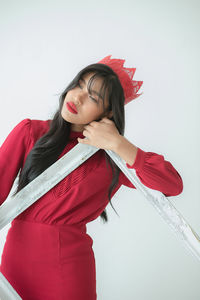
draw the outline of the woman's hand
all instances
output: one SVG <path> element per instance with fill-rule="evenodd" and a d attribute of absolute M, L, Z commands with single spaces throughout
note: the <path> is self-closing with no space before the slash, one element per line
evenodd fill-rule
<path fill-rule="evenodd" d="M 105 117 L 98 122 L 94 121 L 84 127 L 83 134 L 86 138 L 84 139 L 79 138 L 77 139 L 79 143 L 87 144 L 95 147 L 98 148 L 106 150 L 111 150 L 115 149 L 116 144 L 120 138 L 121 136 L 118 131 L 113 121 Z"/>

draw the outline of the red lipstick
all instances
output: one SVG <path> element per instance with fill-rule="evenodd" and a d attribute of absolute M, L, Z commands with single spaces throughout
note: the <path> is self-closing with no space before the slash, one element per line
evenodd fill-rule
<path fill-rule="evenodd" d="M 72 113 L 77 114 L 78 113 L 75 105 L 73 102 L 67 102 L 66 105 L 68 110 Z"/>

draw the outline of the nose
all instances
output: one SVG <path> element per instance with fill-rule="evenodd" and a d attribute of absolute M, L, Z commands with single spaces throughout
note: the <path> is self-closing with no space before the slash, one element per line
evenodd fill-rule
<path fill-rule="evenodd" d="M 79 106 L 80 105 L 80 101 L 79 97 L 75 96 L 74 98 L 75 102 L 74 100 L 76 106 L 77 104 Z"/>
<path fill-rule="evenodd" d="M 79 92 L 74 95 L 75 105 L 80 105 L 82 103 L 84 96 L 85 95 L 81 95 L 83 94 Z"/>

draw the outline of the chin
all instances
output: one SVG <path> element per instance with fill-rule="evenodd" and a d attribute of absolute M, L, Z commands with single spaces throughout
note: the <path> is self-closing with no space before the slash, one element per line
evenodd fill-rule
<path fill-rule="evenodd" d="M 69 122 L 66 117 L 65 115 L 61 110 L 61 116 L 65 121 Z"/>

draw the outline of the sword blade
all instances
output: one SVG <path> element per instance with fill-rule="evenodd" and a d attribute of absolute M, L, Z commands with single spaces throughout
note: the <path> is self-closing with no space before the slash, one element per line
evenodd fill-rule
<path fill-rule="evenodd" d="M 8 197 L 3 203 L 0 207 L 0 230 L 9 223 L 17 216 L 21 213 L 45 194 L 70 173 L 79 166 L 96 152 L 100 149 L 89 145 L 79 143 L 63 156 L 28 184 L 13 197 Z"/>
<path fill-rule="evenodd" d="M 13 197 L 8 197 L 0 207 L 0 230 L 31 205 L 40 198 L 71 172 L 79 166 L 100 149 L 89 145 L 79 143 L 63 156 L 27 185 Z M 105 150 L 107 153 L 118 166 L 121 170 L 133 184 L 147 199 L 153 206 L 168 225 L 176 236 L 182 243 L 187 250 L 191 254 L 200 261 L 200 239 L 197 234 L 183 217 L 167 198 L 164 194 L 159 191 L 151 189 L 144 185 L 138 178 L 134 169 L 129 169 L 121 158 L 114 152 L 110 150 Z M 9 296 L 12 292 L 13 298 L 4 298 L 7 299 L 21 299 L 12 287 L 7 281 L 7 280 L 0 272 L 0 296 L 4 294 Z"/>
<path fill-rule="evenodd" d="M 114 152 L 110 150 L 105 150 L 107 153 L 118 166 L 121 170 L 133 184 L 136 188 L 138 190 L 144 195 L 151 205 L 156 209 L 159 214 L 163 219 L 169 226 L 175 235 L 182 243 L 186 250 L 196 258 L 200 263 L 200 238 L 196 232 L 192 228 L 177 209 L 173 205 L 169 200 L 162 192 L 149 188 L 142 183 L 137 176 L 135 170 L 127 168 L 125 162 Z"/>
<path fill-rule="evenodd" d="M 0 300 L 22 300 L 22 299 L 15 290 L 10 284 L 6 278 L 5 278 L 1 272 L 0 273 Z"/>

